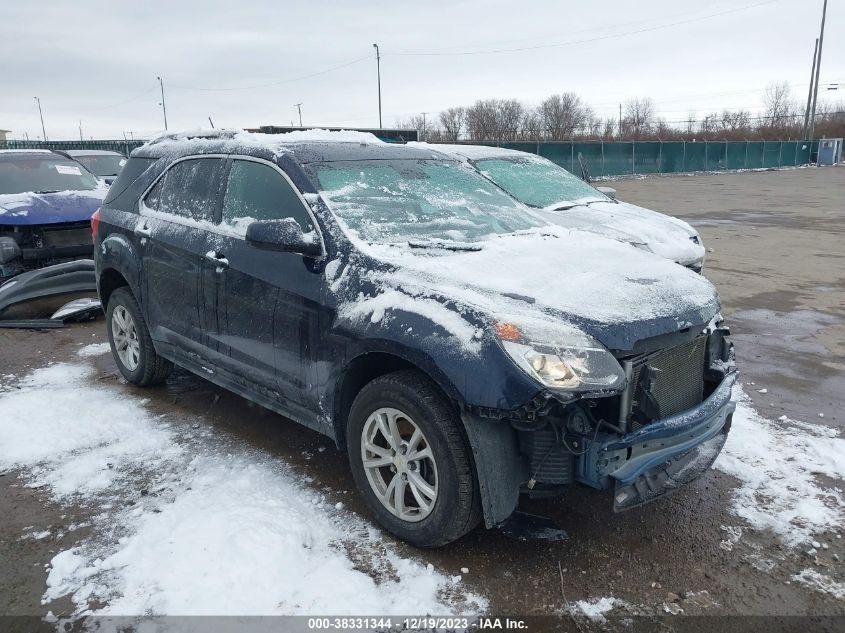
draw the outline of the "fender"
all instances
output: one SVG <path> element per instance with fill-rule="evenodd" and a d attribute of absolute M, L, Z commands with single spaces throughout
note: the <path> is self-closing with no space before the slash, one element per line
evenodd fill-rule
<path fill-rule="evenodd" d="M 103 281 L 107 270 L 113 270 L 121 275 L 127 282 L 132 292 L 143 306 L 140 277 L 141 255 L 134 244 L 123 234 L 114 232 L 101 242 L 99 249 L 99 257 L 95 258 L 97 281 L 97 288 L 101 301 L 108 298 L 103 296 L 104 292 Z M 103 301 L 104 308 L 107 301 Z"/>

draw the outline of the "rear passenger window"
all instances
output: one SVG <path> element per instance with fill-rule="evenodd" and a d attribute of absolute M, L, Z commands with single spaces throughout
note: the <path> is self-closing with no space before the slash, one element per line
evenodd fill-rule
<path fill-rule="evenodd" d="M 234 160 L 229 174 L 223 208 L 223 223 L 240 224 L 245 220 L 267 220 L 292 218 L 296 220 L 305 233 L 312 231 L 313 227 L 310 217 L 302 201 L 288 181 L 275 169 L 265 164 L 242 160 Z"/>
<path fill-rule="evenodd" d="M 147 195 L 144 202 L 147 207 L 154 210 L 196 220 L 212 221 L 219 180 L 219 174 L 222 164 L 222 158 L 199 158 L 182 161 L 172 166 Z"/>

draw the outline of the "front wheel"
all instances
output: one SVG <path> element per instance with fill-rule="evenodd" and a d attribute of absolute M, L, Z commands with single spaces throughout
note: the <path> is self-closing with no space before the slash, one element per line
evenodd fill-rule
<path fill-rule="evenodd" d="M 385 528 L 403 540 L 421 547 L 437 547 L 456 540 L 474 528 L 481 519 L 480 494 L 459 416 L 432 383 L 418 372 L 405 370 L 385 375 L 367 384 L 356 397 L 350 410 L 347 432 L 347 447 L 354 479 L 368 506 Z"/>
<path fill-rule="evenodd" d="M 120 287 L 114 291 L 109 299 L 106 315 L 107 328 L 111 350 L 118 368 L 127 381 L 138 386 L 146 386 L 158 384 L 164 381 L 172 368 L 172 363 L 157 355 L 139 306 L 135 298 L 127 287 Z"/>

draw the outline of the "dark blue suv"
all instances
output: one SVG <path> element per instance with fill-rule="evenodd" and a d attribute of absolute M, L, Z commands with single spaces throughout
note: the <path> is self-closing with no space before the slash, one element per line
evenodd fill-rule
<path fill-rule="evenodd" d="M 599 489 L 615 487 L 614 509 L 629 509 L 679 487 L 707 471 L 724 443 L 734 408 L 730 392 L 736 378 L 733 354 L 715 290 L 707 280 L 671 262 L 616 241 L 549 225 L 474 171 L 430 149 L 384 144 L 367 135 L 299 133 L 275 136 L 220 131 L 206 136 L 164 136 L 134 151 L 93 221 L 99 293 L 107 311 L 108 335 L 118 368 L 130 383 L 143 386 L 161 383 L 175 364 L 326 435 L 347 451 L 354 480 L 381 525 L 412 544 L 431 548 L 458 539 L 482 521 L 489 527 L 503 523 L 515 510 L 520 494 L 553 496 L 576 482 Z"/>

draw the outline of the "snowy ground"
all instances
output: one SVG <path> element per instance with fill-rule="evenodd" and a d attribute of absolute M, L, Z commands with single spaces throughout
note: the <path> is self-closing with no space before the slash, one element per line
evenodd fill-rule
<path fill-rule="evenodd" d="M 331 505 L 284 464 L 218 439 L 197 421 L 191 434 L 176 430 L 167 417 L 151 415 L 142 398 L 127 396 L 123 387 L 93 383 L 93 367 L 85 362 L 51 364 L 15 382 L 5 378 L 0 400 L 0 470 L 24 469 L 27 486 L 46 486 L 57 501 L 94 507 L 93 536 L 55 556 L 46 571 L 45 604 L 69 594 L 75 604 L 75 615 L 95 613 L 119 615 L 148 614 L 435 614 L 474 613 L 486 608 L 485 599 L 464 589 L 460 576 L 449 577 L 423 562 L 402 556 L 368 523 L 346 511 L 341 504 Z M 106 351 L 100 344 L 83 348 L 79 356 L 90 357 Z M 33 532 L 28 538 L 50 538 L 50 532 Z"/>
<path fill-rule="evenodd" d="M 488 605 L 486 597 L 468 589 L 460 577 L 441 573 L 423 559 L 402 554 L 370 524 L 310 486 L 294 469 L 258 451 L 243 448 L 215 435 L 199 416 L 193 423 L 175 425 L 167 415 L 152 415 L 143 398 L 128 394 L 126 386 L 97 384 L 91 360 L 109 351 L 101 342 L 78 350 L 79 361 L 50 364 L 20 379 L 4 377 L 0 393 L 0 470 L 22 469 L 27 486 L 45 487 L 59 503 L 89 505 L 94 513 L 89 527 L 91 536 L 54 556 L 45 570 L 44 605 L 69 595 L 75 604 L 73 617 L 88 614 L 134 615 L 147 614 L 422 614 L 482 613 Z M 815 540 L 817 533 L 840 530 L 845 506 L 840 488 L 819 481 L 819 473 L 840 485 L 845 473 L 845 442 L 829 427 L 785 419 L 772 421 L 759 415 L 738 388 L 739 404 L 728 443 L 715 467 L 739 479 L 731 504 L 736 524 L 723 526 L 722 548 L 730 551 L 751 531 L 774 531 L 785 547 L 817 552 L 829 546 Z M 617 597 L 607 596 L 575 601 L 562 612 L 599 623 L 610 613 L 684 613 L 681 601 L 633 607 Z M 812 556 L 792 581 L 840 600 L 845 599 L 845 586 L 813 564 Z M 62 536 L 33 525 L 23 539 L 52 539 Z M 758 563 L 761 569 L 778 564 L 762 555 Z"/>

